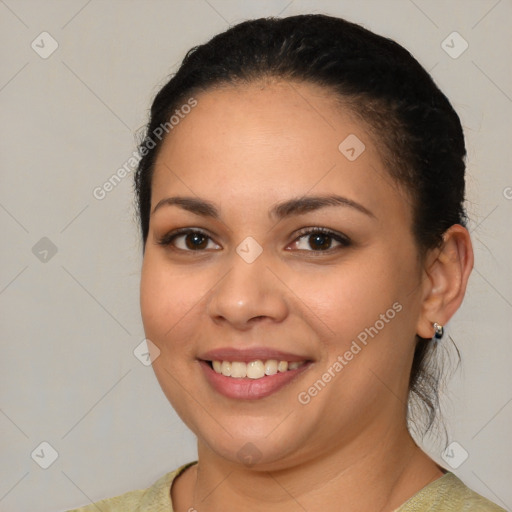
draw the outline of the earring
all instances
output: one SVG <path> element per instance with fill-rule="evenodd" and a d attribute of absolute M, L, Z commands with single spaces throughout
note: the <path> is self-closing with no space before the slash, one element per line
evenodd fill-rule
<path fill-rule="evenodd" d="M 436 339 L 437 340 L 442 338 L 444 333 L 444 327 L 436 322 L 433 323 L 434 331 L 434 336 Z"/>

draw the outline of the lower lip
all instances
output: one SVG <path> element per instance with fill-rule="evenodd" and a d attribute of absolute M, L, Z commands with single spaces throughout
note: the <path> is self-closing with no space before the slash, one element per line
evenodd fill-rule
<path fill-rule="evenodd" d="M 200 361 L 200 364 L 209 382 L 217 392 L 229 398 L 247 400 L 254 400 L 266 397 L 275 393 L 293 381 L 309 367 L 310 363 L 306 363 L 297 369 L 284 372 L 279 372 L 273 375 L 263 377 L 259 379 L 241 378 L 237 378 L 227 377 L 214 371 L 206 361 Z"/>

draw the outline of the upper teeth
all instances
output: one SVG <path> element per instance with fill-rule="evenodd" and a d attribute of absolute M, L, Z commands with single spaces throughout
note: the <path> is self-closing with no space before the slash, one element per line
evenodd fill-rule
<path fill-rule="evenodd" d="M 263 377 L 266 375 L 273 375 L 279 372 L 285 372 L 288 370 L 294 370 L 305 364 L 305 361 L 297 362 L 292 362 L 273 360 L 261 361 L 263 360 L 257 360 L 246 363 L 244 362 L 216 361 L 212 361 L 212 365 L 215 372 L 228 377 L 239 378 L 243 378 L 247 377 L 253 379 L 258 379 Z"/>

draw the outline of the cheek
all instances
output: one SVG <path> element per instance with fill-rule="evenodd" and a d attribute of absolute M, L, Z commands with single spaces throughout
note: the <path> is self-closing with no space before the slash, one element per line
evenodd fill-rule
<path fill-rule="evenodd" d="M 347 340 L 355 338 L 359 333 L 379 320 L 381 314 L 385 314 L 400 299 L 405 282 L 401 282 L 400 272 L 394 268 L 395 264 L 390 262 L 382 255 L 371 255 L 367 258 L 354 258 L 353 262 L 347 261 L 337 267 L 326 268 L 310 273 L 304 272 L 300 275 L 290 276 L 290 287 L 306 306 L 303 310 L 312 312 L 311 318 L 316 320 L 329 337 Z M 388 316 L 394 316 L 393 309 Z"/>
<path fill-rule="evenodd" d="M 200 302 L 201 295 L 197 276 L 185 276 L 176 268 L 172 268 L 156 255 L 147 252 L 144 257 L 141 278 L 141 287 L 140 294 L 142 318 L 146 335 L 150 339 L 162 350 L 171 340 L 181 337 L 178 335 L 192 323 L 187 321 L 187 317 L 193 315 L 195 306 Z"/>

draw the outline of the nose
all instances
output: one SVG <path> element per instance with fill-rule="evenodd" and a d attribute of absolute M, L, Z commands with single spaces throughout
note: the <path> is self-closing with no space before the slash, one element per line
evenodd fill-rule
<path fill-rule="evenodd" d="M 268 268 L 264 258 L 260 256 L 256 261 L 249 263 L 240 258 L 238 254 L 233 254 L 230 270 L 213 289 L 207 304 L 207 310 L 210 317 L 216 324 L 227 324 L 239 330 L 248 330 L 257 323 L 264 322 L 281 322 L 287 317 L 289 309 L 288 302 L 285 295 L 286 291 L 282 284 Z"/>

